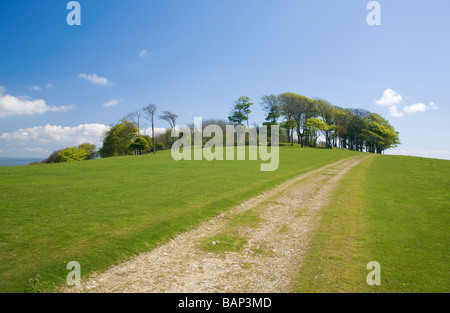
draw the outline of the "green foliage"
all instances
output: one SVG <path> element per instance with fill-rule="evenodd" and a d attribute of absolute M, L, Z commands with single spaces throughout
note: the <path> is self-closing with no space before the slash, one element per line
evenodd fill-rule
<path fill-rule="evenodd" d="M 97 157 L 97 153 L 96 146 L 95 144 L 87 143 L 83 143 L 78 146 L 79 149 L 83 149 L 89 152 L 89 159 L 93 159 Z"/>
<path fill-rule="evenodd" d="M 304 126 L 305 132 L 312 135 L 314 147 L 317 147 L 317 140 L 320 135 L 321 134 L 325 134 L 324 135 L 329 131 L 330 127 L 329 125 L 318 118 L 310 118 L 305 122 Z"/>
<path fill-rule="evenodd" d="M 399 144 L 399 135 L 389 123 L 389 122 L 377 114 L 373 113 L 367 117 L 367 128 L 362 131 L 364 135 L 366 140 L 366 144 L 369 148 L 369 152 L 376 153 L 382 153 L 384 150 L 395 147 Z"/>
<path fill-rule="evenodd" d="M 46 160 L 41 163 L 62 163 L 78 161 L 93 159 L 97 156 L 96 147 L 94 144 L 87 143 L 83 143 L 76 147 L 70 147 L 60 150 L 53 152 L 51 156 Z"/>
<path fill-rule="evenodd" d="M 149 147 L 149 150 L 151 150 L 153 146 L 153 142 L 152 137 L 151 137 L 147 135 L 142 135 L 144 136 L 140 136 L 146 140 Z"/>
<path fill-rule="evenodd" d="M 243 125 L 243 121 L 247 121 L 247 125 L 248 123 L 249 115 L 251 112 L 250 107 L 254 104 L 250 102 L 250 98 L 248 97 L 243 96 L 236 100 L 235 104 L 234 109 L 231 116 L 228 117 L 229 121 L 235 124 L 236 125 Z"/>
<path fill-rule="evenodd" d="M 292 130 L 297 127 L 298 127 L 298 125 L 295 120 L 291 120 L 293 119 L 289 120 L 288 120 L 282 123 L 281 124 L 280 126 L 285 129 L 286 129 L 287 137 L 288 141 L 291 140 L 293 145 L 293 135 L 289 136 L 291 130 Z"/>
<path fill-rule="evenodd" d="M 164 150 L 165 148 L 164 143 L 160 142 L 157 142 L 156 145 L 156 149 L 159 150 Z"/>
<path fill-rule="evenodd" d="M 99 151 L 99 153 L 102 158 L 109 157 L 127 155 L 129 151 L 129 147 L 136 137 L 138 133 L 138 129 L 135 123 L 127 120 L 123 118 L 120 123 L 113 126 L 105 135 L 103 142 L 103 147 Z"/>
<path fill-rule="evenodd" d="M 297 127 L 298 125 L 295 120 L 290 120 L 283 122 L 281 125 L 281 127 L 288 129 L 291 129 Z"/>
<path fill-rule="evenodd" d="M 133 143 L 130 144 L 130 149 L 134 151 L 135 155 L 141 155 L 142 153 L 149 152 L 151 149 L 149 142 L 151 142 L 151 137 L 150 139 L 143 136 L 136 138 Z"/>
<path fill-rule="evenodd" d="M 352 150 L 372 152 L 373 153 L 381 153 L 387 149 L 395 147 L 399 144 L 399 135 L 388 121 L 377 114 L 373 114 L 365 110 L 359 109 L 345 109 L 334 106 L 326 100 L 320 98 L 313 100 L 298 94 L 288 92 L 277 95 L 277 101 L 267 96 L 262 100 L 266 110 L 270 108 L 266 103 L 275 103 L 280 106 L 281 113 L 286 120 L 281 124 L 284 127 L 289 126 L 290 121 L 295 121 L 297 130 L 298 141 L 303 148 L 304 145 L 317 147 L 317 139 L 322 133 L 325 137 L 325 146 L 328 148 L 338 147 L 338 141 L 340 147 Z M 287 141 L 293 141 L 293 127 L 286 127 Z"/>
<path fill-rule="evenodd" d="M 294 93 L 286 92 L 288 93 L 283 93 L 278 96 L 281 107 L 281 111 L 286 120 L 287 123 L 294 123 L 296 125 L 287 129 L 292 129 L 297 128 L 297 135 L 299 138 L 299 143 L 303 146 L 303 139 L 306 134 L 303 126 L 307 119 L 311 117 L 315 117 L 317 115 L 316 111 L 316 107 L 314 101 L 304 96 L 299 95 Z M 293 130 L 290 138 L 288 130 L 288 140 L 290 139 L 293 145 L 293 139 L 294 135 Z"/>
<path fill-rule="evenodd" d="M 315 132 L 318 131 L 324 132 L 329 130 L 329 125 L 326 123 L 321 120 L 323 119 L 315 118 L 309 118 L 304 125 L 304 127 L 311 131 Z"/>
<path fill-rule="evenodd" d="M 75 147 L 71 147 L 65 149 L 60 152 L 59 153 L 55 160 L 55 163 L 63 163 L 67 162 L 80 161 L 89 159 L 90 155 L 90 151 L 81 148 Z"/>
<path fill-rule="evenodd" d="M 331 148 L 332 148 L 332 142 L 334 127 L 336 112 L 337 109 L 330 103 L 327 101 L 323 99 L 316 99 L 316 102 L 318 109 L 319 114 L 322 118 L 324 123 L 328 124 L 329 126 L 328 130 L 325 130 L 324 133 L 326 140 L 326 144 L 325 142 L 326 147 Z"/>
<path fill-rule="evenodd" d="M 174 139 L 170 136 L 172 136 L 172 131 L 170 128 L 163 133 L 157 136 L 155 140 L 156 140 L 156 146 L 157 150 L 163 150 L 170 149 L 172 146 L 174 142 Z"/>
<path fill-rule="evenodd" d="M 271 94 L 273 95 L 265 95 L 261 97 L 262 105 L 265 112 L 267 113 L 266 122 L 264 125 L 276 125 L 278 124 L 278 120 L 281 115 L 281 109 L 280 102 L 278 96 Z"/>

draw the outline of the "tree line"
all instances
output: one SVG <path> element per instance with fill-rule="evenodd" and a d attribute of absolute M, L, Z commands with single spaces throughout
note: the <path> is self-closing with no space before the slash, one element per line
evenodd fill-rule
<path fill-rule="evenodd" d="M 400 143 L 399 134 L 389 122 L 378 114 L 361 109 L 349 109 L 336 106 L 321 98 L 311 99 L 307 97 L 293 93 L 283 93 L 278 95 L 264 95 L 261 99 L 262 106 L 267 115 L 265 125 L 277 125 L 281 117 L 282 121 L 279 125 L 285 132 L 287 141 L 293 144 L 295 140 L 302 147 L 317 147 L 317 141 L 322 136 L 325 140 L 324 146 L 331 149 L 335 147 L 357 151 L 382 154 L 387 149 L 395 147 Z"/>
<path fill-rule="evenodd" d="M 158 150 L 170 149 L 171 144 L 170 135 L 171 131 L 176 125 L 178 115 L 169 111 L 163 111 L 159 118 L 169 123 L 170 128 L 163 134 L 156 136 L 155 131 L 155 122 L 157 106 L 152 103 L 140 109 L 138 109 L 122 118 L 119 123 L 113 125 L 109 131 L 105 134 L 102 147 L 99 151 L 99 155 L 103 158 L 131 154 L 139 155 L 152 152 L 154 153 Z M 151 137 L 147 135 L 143 135 L 141 127 L 143 120 L 149 122 L 151 126 Z"/>
<path fill-rule="evenodd" d="M 268 126 L 269 142 L 271 125 L 280 125 L 280 141 L 292 145 L 296 143 L 301 147 L 312 147 L 339 148 L 379 154 L 390 148 L 396 147 L 399 143 L 399 134 L 389 122 L 378 114 L 361 109 L 351 109 L 338 107 L 321 98 L 312 99 L 298 94 L 289 92 L 276 95 L 263 95 L 260 100 L 261 107 L 266 115 L 264 125 Z M 98 157 L 102 158 L 134 154 L 135 155 L 154 153 L 158 150 L 170 149 L 175 139 L 171 137 L 172 130 L 176 125 L 178 115 L 169 111 L 163 111 L 161 115 L 157 116 L 158 107 L 152 103 L 127 115 L 114 125 L 104 134 L 102 147 L 97 151 L 95 145 L 87 144 L 56 151 L 46 160 L 41 163 L 56 163 L 90 159 Z M 242 96 L 235 101 L 232 111 L 227 120 L 213 119 L 203 121 L 203 127 L 213 124 L 221 127 L 225 133 L 227 125 L 242 125 L 248 128 L 255 126 L 259 132 L 259 126 L 255 123 L 250 126 L 249 119 L 253 105 L 249 97 Z M 169 123 L 169 128 L 162 134 L 155 135 L 155 121 L 156 117 Z M 141 127 L 146 122 L 150 123 L 152 131 L 150 136 L 143 134 Z M 320 138 L 324 138 L 324 142 L 318 142 Z"/>

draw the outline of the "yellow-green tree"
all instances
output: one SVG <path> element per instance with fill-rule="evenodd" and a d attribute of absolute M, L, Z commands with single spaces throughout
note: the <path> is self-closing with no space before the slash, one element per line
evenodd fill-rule
<path fill-rule="evenodd" d="M 105 135 L 103 142 L 103 147 L 99 151 L 100 156 L 103 158 L 116 156 L 127 155 L 129 151 L 129 147 L 136 137 L 138 133 L 138 128 L 134 122 L 129 121 L 126 119 L 122 119 L 121 122 L 111 127 L 111 128 Z"/>

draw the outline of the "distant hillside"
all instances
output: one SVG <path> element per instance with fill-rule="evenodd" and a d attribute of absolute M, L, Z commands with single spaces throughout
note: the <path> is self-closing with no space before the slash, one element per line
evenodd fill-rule
<path fill-rule="evenodd" d="M 18 166 L 27 165 L 32 162 L 41 162 L 42 160 L 43 159 L 33 158 L 14 158 L 4 157 L 0 157 L 0 167 L 14 166 Z"/>

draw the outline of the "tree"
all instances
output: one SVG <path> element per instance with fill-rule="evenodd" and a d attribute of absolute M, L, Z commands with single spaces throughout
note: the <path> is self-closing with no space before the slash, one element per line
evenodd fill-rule
<path fill-rule="evenodd" d="M 289 130 L 291 130 L 297 127 L 299 127 L 298 126 L 295 121 L 296 120 L 290 120 L 286 121 L 281 124 L 281 127 L 285 128 L 288 132 L 289 134 Z M 291 136 L 291 145 L 293 145 L 293 136 Z M 289 138 L 288 136 L 288 140 L 289 142 Z"/>
<path fill-rule="evenodd" d="M 261 104 L 263 108 L 263 110 L 267 113 L 266 122 L 263 123 L 263 125 L 267 126 L 267 134 L 269 138 L 271 135 L 271 126 L 274 125 L 278 125 L 278 120 L 281 115 L 281 110 L 278 97 L 272 94 L 273 95 L 265 95 L 261 97 Z"/>
<path fill-rule="evenodd" d="M 108 157 L 119 156 L 128 154 L 130 144 L 135 140 L 138 129 L 135 123 L 126 119 L 122 119 L 119 123 L 111 127 L 111 129 L 105 133 L 102 147 L 99 151 L 100 156 L 103 158 Z"/>
<path fill-rule="evenodd" d="M 169 124 L 171 129 L 174 129 L 176 125 L 176 120 L 178 117 L 177 115 L 169 111 L 165 111 L 164 110 L 163 115 L 160 116 L 160 119 L 167 121 Z"/>
<path fill-rule="evenodd" d="M 317 147 L 317 140 L 320 135 L 321 134 L 325 134 L 329 129 L 329 125 L 322 121 L 321 119 L 317 118 L 309 118 L 304 125 L 305 128 L 308 129 L 309 133 L 313 134 L 314 149 L 315 148 Z"/>
<path fill-rule="evenodd" d="M 249 115 L 251 112 L 250 107 L 254 104 L 250 102 L 250 98 L 248 97 L 243 96 L 241 97 L 235 101 L 235 105 L 231 116 L 227 117 L 229 118 L 227 119 L 235 125 L 243 125 L 243 121 L 247 121 L 247 128 L 249 125 Z"/>
<path fill-rule="evenodd" d="M 137 127 L 137 136 L 141 135 L 140 134 L 140 129 L 141 131 L 140 124 L 141 118 L 143 113 L 141 109 L 137 109 L 137 110 L 129 114 L 125 117 L 126 119 L 135 123 Z"/>
<path fill-rule="evenodd" d="M 152 104 L 150 104 L 143 108 L 144 116 L 151 124 L 152 130 L 152 152 L 155 153 L 155 148 L 156 144 L 155 140 L 154 121 L 155 114 L 157 110 L 157 109 L 156 105 Z"/>
<path fill-rule="evenodd" d="M 304 144 L 304 138 L 306 134 L 305 128 L 303 126 L 307 119 L 308 118 L 313 116 L 315 114 L 312 114 L 314 106 L 313 100 L 312 100 L 307 97 L 293 93 L 287 92 L 289 93 L 283 93 L 278 96 L 281 106 L 281 111 L 288 123 L 291 119 L 295 122 L 291 124 L 293 125 L 295 124 L 297 129 L 298 142 L 303 148 Z M 293 138 L 294 131 L 294 127 L 289 131 L 288 129 L 288 141 L 290 136 L 289 132 Z"/>
<path fill-rule="evenodd" d="M 296 122 L 298 140 L 302 148 L 304 145 L 304 139 L 306 132 L 304 126 L 308 116 L 308 111 L 311 107 L 313 100 L 304 96 L 298 95 L 295 100 L 294 105 L 293 118 Z"/>
<path fill-rule="evenodd" d="M 298 126 L 298 124 L 294 121 L 293 123 L 289 122 L 293 119 L 295 113 L 297 100 L 299 96 L 299 95 L 296 94 L 287 92 L 289 93 L 283 93 L 278 96 L 278 97 L 280 104 L 280 108 L 281 114 L 285 117 L 286 121 L 287 122 L 282 125 L 286 128 L 287 132 L 287 136 L 288 142 L 291 142 L 291 138 L 292 136 L 293 137 L 293 131 L 294 127 L 291 126 L 295 124 Z M 293 138 L 292 139 L 292 143 L 293 142 Z"/>
<path fill-rule="evenodd" d="M 140 155 L 145 152 L 150 150 L 150 146 L 148 141 L 145 137 L 141 136 L 139 137 L 138 137 L 131 143 L 129 147 L 133 150 L 135 155 Z"/>
<path fill-rule="evenodd" d="M 368 152 L 381 154 L 384 150 L 395 147 L 400 143 L 399 139 L 399 135 L 388 121 L 376 113 L 371 113 L 366 118 L 367 124 L 367 128 L 362 131 L 364 135 Z"/>
<path fill-rule="evenodd" d="M 96 149 L 96 145 L 95 144 L 87 143 L 83 143 L 78 146 L 79 149 L 83 149 L 89 152 L 89 156 L 88 159 L 95 159 L 98 155 L 98 153 Z"/>
<path fill-rule="evenodd" d="M 277 125 L 278 123 L 278 119 L 281 115 L 281 114 L 280 102 L 278 97 L 272 94 L 270 95 L 265 95 L 261 97 L 261 104 L 263 108 L 263 109 L 267 114 L 266 121 L 270 123 L 270 125 Z"/>
<path fill-rule="evenodd" d="M 304 116 L 305 124 L 308 119 L 314 118 L 317 118 L 318 114 L 319 114 L 317 106 L 317 104 L 311 99 L 305 103 L 306 108 L 305 111 L 305 118 Z M 312 139 L 314 142 L 315 133 L 311 131 L 310 130 L 310 129 L 303 124 L 303 133 L 305 137 L 304 145 L 309 146 L 309 141 Z"/>
<path fill-rule="evenodd" d="M 349 122 L 347 127 L 347 131 L 349 142 L 349 146 L 350 150 L 363 151 L 364 141 L 364 136 L 363 131 L 367 126 L 367 121 L 359 115 L 355 114 L 354 113 L 350 117 Z"/>
<path fill-rule="evenodd" d="M 324 122 L 330 126 L 328 130 L 326 132 L 325 130 L 326 146 L 327 148 L 331 148 L 333 147 L 332 142 L 332 132 L 334 129 L 335 107 L 327 101 L 319 98 L 314 101 L 316 102 L 319 114 L 322 118 Z"/>
<path fill-rule="evenodd" d="M 348 146 L 348 129 L 349 121 L 351 117 L 352 114 L 350 110 L 337 107 L 336 106 L 334 128 L 336 135 L 339 139 L 339 146 L 342 148 L 346 149 Z"/>
<path fill-rule="evenodd" d="M 156 138 L 157 146 L 156 145 L 156 150 L 160 150 L 169 149 L 171 148 L 175 141 L 173 137 L 172 139 L 172 131 L 171 129 L 167 129 L 164 133 L 159 134 Z"/>

